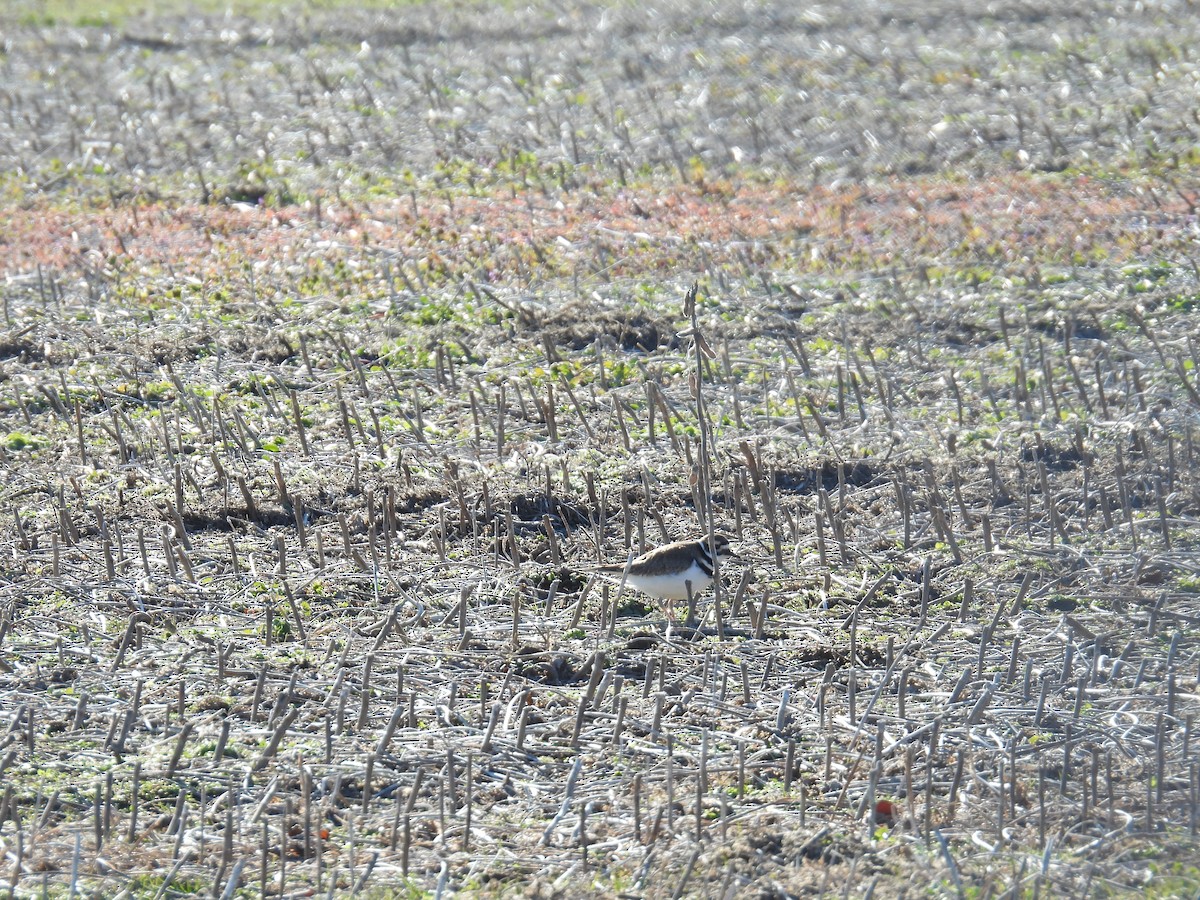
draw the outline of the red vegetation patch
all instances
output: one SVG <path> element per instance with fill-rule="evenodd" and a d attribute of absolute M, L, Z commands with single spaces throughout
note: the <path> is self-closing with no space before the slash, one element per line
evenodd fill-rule
<path fill-rule="evenodd" d="M 585 190 L 555 198 L 540 194 L 451 196 L 444 194 L 365 203 L 267 208 L 161 204 L 66 211 L 44 199 L 5 212 L 4 257 L 0 272 L 10 275 L 45 267 L 63 269 L 130 262 L 194 274 L 211 271 L 215 258 L 278 259 L 358 246 L 392 250 L 424 263 L 432 273 L 470 261 L 497 279 L 524 266 L 565 271 L 581 257 L 613 256 L 612 274 L 668 268 L 697 246 L 716 259 L 745 253 L 788 256 L 792 267 L 801 271 L 847 270 L 870 265 L 998 258 L 1054 264 L 1078 264 L 1137 255 L 1144 241 L 1158 241 L 1184 229 L 1192 214 L 1182 199 L 1152 202 L 1138 189 L 1087 178 L 1016 176 L 976 183 L 898 182 L 869 186 L 800 188 L 794 185 L 718 184 L 631 188 L 610 193 Z"/>

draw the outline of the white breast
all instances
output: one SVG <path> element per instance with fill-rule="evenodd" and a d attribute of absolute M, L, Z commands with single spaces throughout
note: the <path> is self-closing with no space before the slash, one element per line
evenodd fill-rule
<path fill-rule="evenodd" d="M 669 575 L 654 575 L 638 576 L 631 573 L 626 580 L 626 584 L 654 597 L 675 600 L 685 600 L 689 596 L 687 583 L 690 579 L 692 595 L 696 595 L 708 588 L 713 579 L 694 563 L 685 572 Z"/>

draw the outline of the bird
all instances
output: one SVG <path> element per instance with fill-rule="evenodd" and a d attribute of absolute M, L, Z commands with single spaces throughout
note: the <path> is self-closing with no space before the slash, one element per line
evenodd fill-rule
<path fill-rule="evenodd" d="M 737 557 L 730 548 L 728 536 L 718 533 L 713 536 L 711 548 L 707 537 L 670 543 L 651 550 L 635 558 L 627 564 L 610 564 L 597 567 L 594 571 L 619 578 L 624 574 L 624 583 L 652 597 L 668 601 L 689 599 L 708 588 L 713 582 L 714 554 L 719 561 Z"/>

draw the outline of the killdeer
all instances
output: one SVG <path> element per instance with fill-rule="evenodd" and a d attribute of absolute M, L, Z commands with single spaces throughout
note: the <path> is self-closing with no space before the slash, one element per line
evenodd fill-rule
<path fill-rule="evenodd" d="M 736 555 L 731 551 L 729 538 L 719 533 L 714 536 L 711 549 L 707 538 L 671 543 L 652 550 L 634 559 L 629 564 L 624 583 L 655 598 L 666 600 L 687 600 L 690 593 L 693 598 L 713 583 L 714 553 L 721 562 Z M 619 578 L 626 570 L 626 564 L 611 564 L 598 567 L 596 571 Z"/>

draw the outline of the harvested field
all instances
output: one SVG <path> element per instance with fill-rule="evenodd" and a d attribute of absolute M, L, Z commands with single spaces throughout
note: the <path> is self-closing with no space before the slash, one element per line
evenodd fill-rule
<path fill-rule="evenodd" d="M 152 11 L 18 0 L 0 11 L 0 885 L 12 897 L 510 896 L 1187 897 L 1200 895 L 1200 249 L 1197 245 L 1199 21 L 1187 4 L 996 2 L 981 18 L 936 0 L 895 7 L 732 3 L 449 5 L 167 3 Z M 594 575 L 593 567 L 714 528 L 735 542 L 717 585 L 669 623 L 660 605 Z"/>

